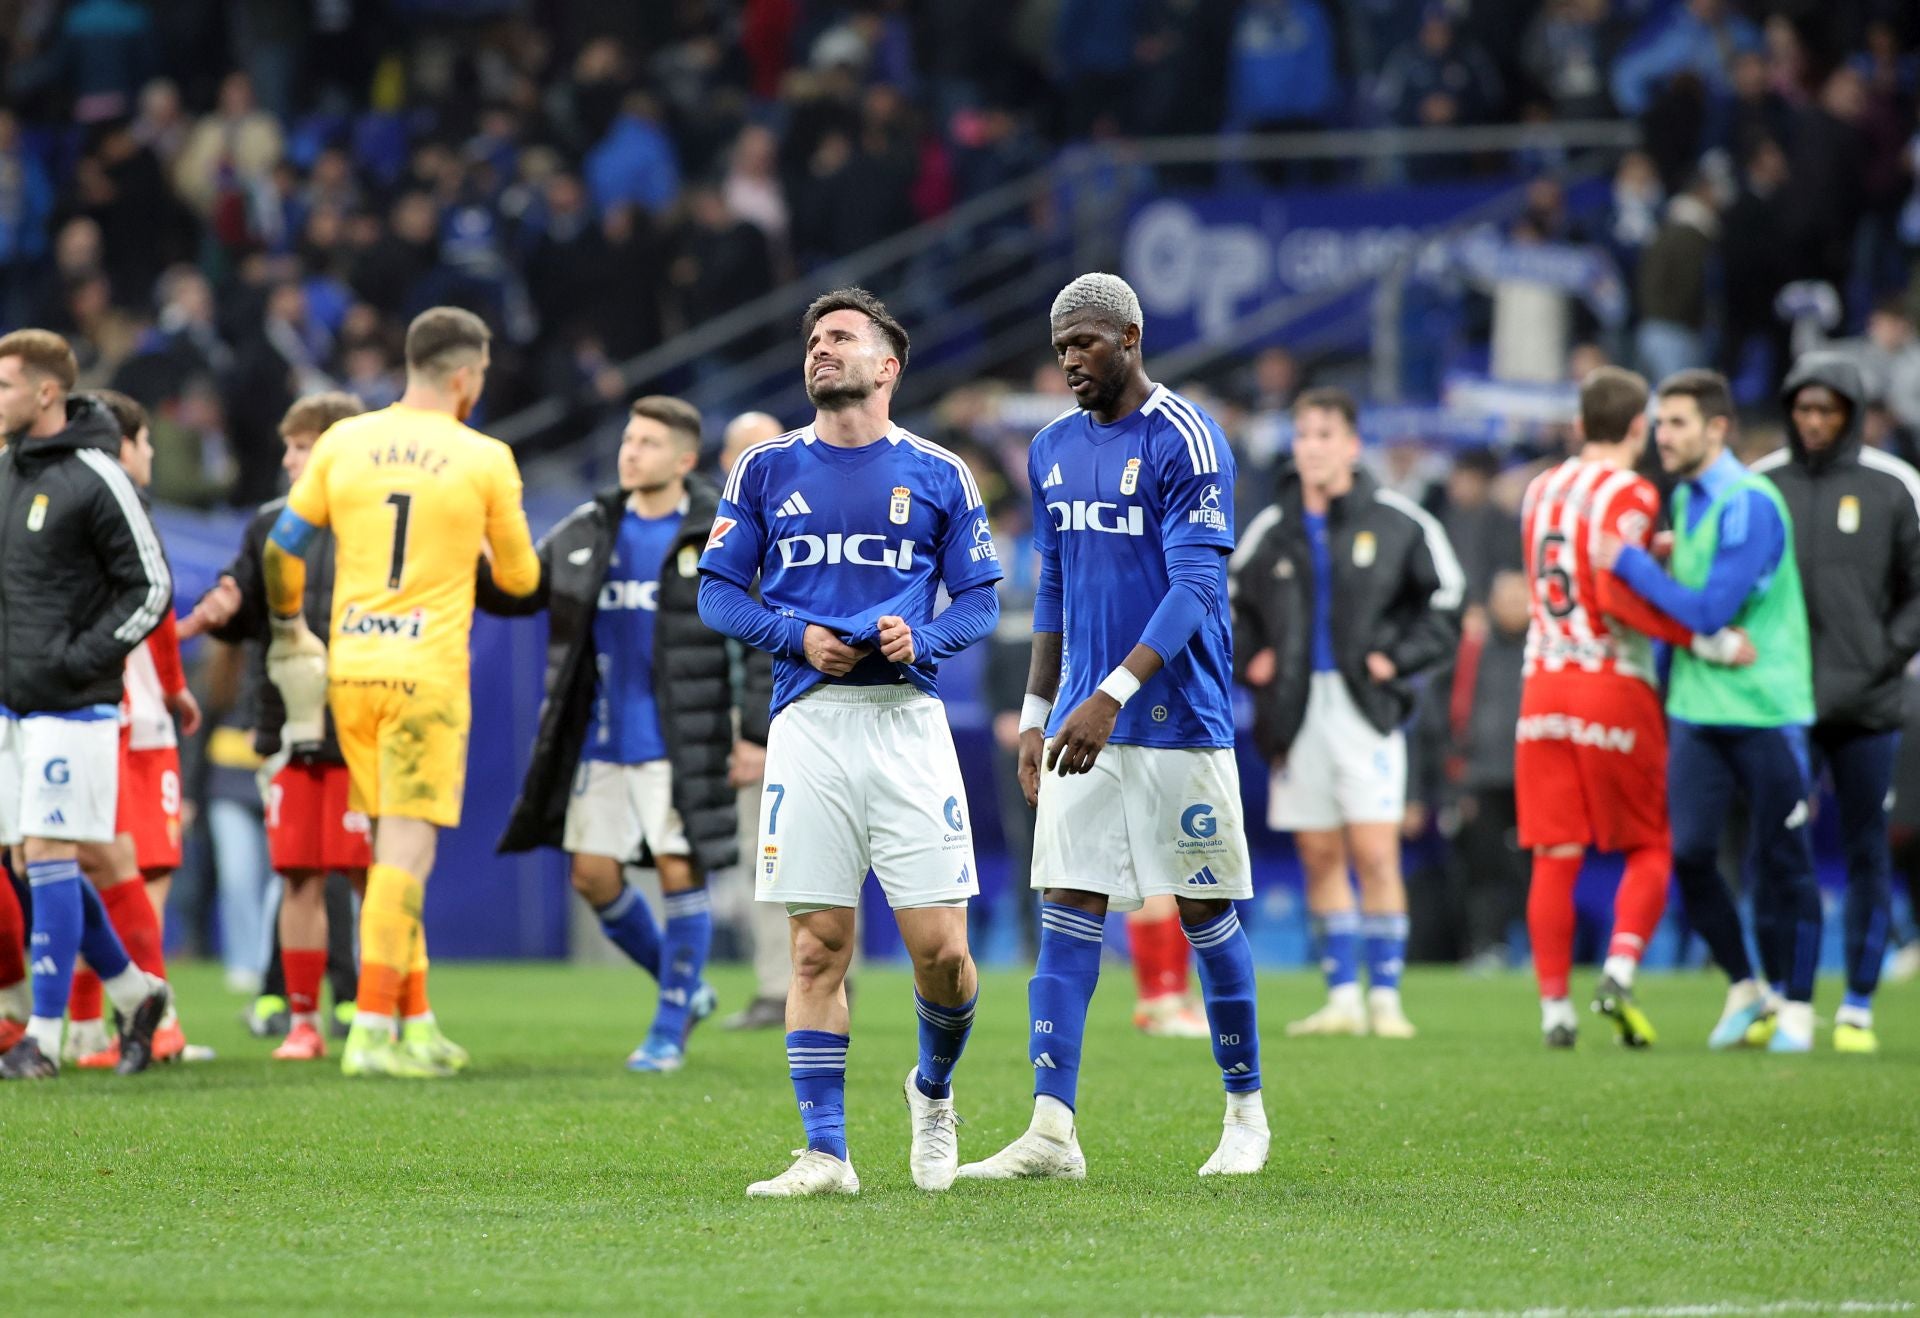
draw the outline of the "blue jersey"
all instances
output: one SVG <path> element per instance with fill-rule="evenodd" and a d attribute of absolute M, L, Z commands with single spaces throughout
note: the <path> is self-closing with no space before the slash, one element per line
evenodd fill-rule
<path fill-rule="evenodd" d="M 1222 550 L 1217 587 L 1218 607 L 1184 648 L 1121 709 L 1109 742 L 1165 748 L 1231 747 L 1234 743 L 1231 691 L 1231 630 L 1224 555 L 1233 549 L 1233 456 L 1221 429 L 1200 408 L 1157 385 L 1145 405 L 1109 427 L 1078 408 L 1053 421 L 1036 436 L 1029 454 L 1036 547 L 1044 561 L 1058 562 L 1064 623 L 1062 673 L 1048 735 L 1129 655 L 1170 586 L 1164 555 L 1170 546 L 1201 545 Z"/>
<path fill-rule="evenodd" d="M 700 568 L 749 590 L 758 576 L 762 603 L 783 615 L 828 627 L 850 645 L 875 644 L 878 618 L 896 614 L 916 629 L 931 621 L 940 584 L 951 594 L 1001 578 L 999 560 L 980 494 L 971 473 L 956 455 L 895 425 L 879 440 L 857 449 L 842 449 L 818 439 L 812 427 L 748 448 L 730 473 Z M 888 662 L 875 651 L 843 678 L 828 678 L 799 657 L 775 656 L 774 714 L 819 682 L 870 686 L 908 681 L 930 695 L 937 694 L 934 660 L 924 655 L 911 666 Z"/>
<path fill-rule="evenodd" d="M 665 758 L 667 752 L 654 692 L 653 655 L 659 571 L 678 534 L 683 514 L 677 511 L 661 518 L 643 518 L 629 508 L 621 519 L 616 544 L 599 593 L 593 626 L 596 672 L 593 720 L 582 754 L 584 759 L 632 765 Z"/>

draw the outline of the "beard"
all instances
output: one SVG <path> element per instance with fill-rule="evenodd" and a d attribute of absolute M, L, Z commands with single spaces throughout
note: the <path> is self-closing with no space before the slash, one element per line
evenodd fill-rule
<path fill-rule="evenodd" d="M 1082 410 L 1096 413 L 1110 411 L 1118 402 L 1125 388 L 1126 374 L 1124 368 L 1115 370 L 1105 378 L 1093 377 L 1096 387 L 1090 395 L 1075 394 L 1076 403 Z"/>
<path fill-rule="evenodd" d="M 843 367 L 835 377 L 822 384 L 817 384 L 811 376 L 806 380 L 806 391 L 810 402 L 822 411 L 849 410 L 865 402 L 875 391 L 875 386 L 871 381 L 848 375 Z"/>

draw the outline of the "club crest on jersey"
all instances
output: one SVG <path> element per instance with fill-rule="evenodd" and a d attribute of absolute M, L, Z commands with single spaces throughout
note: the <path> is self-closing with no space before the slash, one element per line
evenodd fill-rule
<path fill-rule="evenodd" d="M 776 882 L 779 868 L 779 850 L 776 844 L 768 844 L 763 847 L 761 867 L 761 881 L 770 887 Z"/>
<path fill-rule="evenodd" d="M 1860 502 L 1857 496 L 1849 494 L 1842 497 L 1838 504 L 1837 523 L 1839 531 L 1846 534 L 1854 534 L 1859 531 L 1861 520 Z"/>
<path fill-rule="evenodd" d="M 49 501 L 49 495 L 43 493 L 35 495 L 31 505 L 27 521 L 27 528 L 29 532 L 37 532 L 41 530 L 45 523 Z"/>
<path fill-rule="evenodd" d="M 705 548 L 711 550 L 722 547 L 726 536 L 737 524 L 737 520 L 723 516 L 716 516 Z"/>
<path fill-rule="evenodd" d="M 1142 461 L 1139 457 L 1133 457 L 1128 460 L 1124 469 L 1119 486 L 1119 492 L 1123 495 L 1132 495 L 1136 493 Z"/>
<path fill-rule="evenodd" d="M 893 487 L 889 508 L 889 521 L 896 525 L 906 525 L 909 519 L 911 508 L 911 490 L 907 486 Z"/>
<path fill-rule="evenodd" d="M 691 544 L 683 546 L 679 551 L 676 562 L 679 575 L 683 578 L 691 578 L 695 576 L 697 571 L 698 554 Z"/>
<path fill-rule="evenodd" d="M 1367 568 L 1373 565 L 1377 556 L 1377 542 L 1373 532 L 1363 531 L 1356 534 L 1352 556 L 1353 566 L 1360 568 Z"/>

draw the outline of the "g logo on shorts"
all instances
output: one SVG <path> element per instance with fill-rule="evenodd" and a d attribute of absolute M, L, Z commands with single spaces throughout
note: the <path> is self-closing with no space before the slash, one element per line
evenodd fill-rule
<path fill-rule="evenodd" d="M 956 832 L 961 831 L 964 827 L 963 817 L 958 796 L 950 796 L 946 799 L 943 809 L 944 816 L 950 828 Z"/>
<path fill-rule="evenodd" d="M 62 757 L 50 759 L 44 766 L 44 776 L 47 783 L 56 786 L 66 786 L 70 781 L 71 774 L 69 760 Z"/>

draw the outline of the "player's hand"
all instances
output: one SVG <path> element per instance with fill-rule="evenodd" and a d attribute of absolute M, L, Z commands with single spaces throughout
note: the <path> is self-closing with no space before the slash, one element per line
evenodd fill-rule
<path fill-rule="evenodd" d="M 1058 730 L 1047 752 L 1046 767 L 1062 776 L 1090 772 L 1113 730 L 1120 708 L 1119 703 L 1104 692 L 1096 690 L 1069 714 Z"/>
<path fill-rule="evenodd" d="M 1403 838 L 1410 841 L 1418 840 L 1425 834 L 1431 819 L 1431 814 L 1425 802 L 1410 799 L 1406 804 L 1400 830 Z"/>
<path fill-rule="evenodd" d="M 1271 646 L 1258 651 L 1249 659 L 1246 670 L 1246 684 L 1253 687 L 1264 687 L 1270 684 L 1277 674 L 1277 654 Z"/>
<path fill-rule="evenodd" d="M 1609 533 L 1603 533 L 1598 538 L 1593 548 L 1593 563 L 1597 569 L 1609 572 L 1613 572 L 1624 548 L 1624 542 L 1618 537 Z"/>
<path fill-rule="evenodd" d="M 992 732 L 996 746 L 1005 751 L 1018 751 L 1021 737 L 1019 728 L 1020 712 L 1013 710 L 1003 710 L 995 714 L 992 723 Z"/>
<path fill-rule="evenodd" d="M 178 634 L 181 639 L 188 639 L 226 625 L 237 613 L 243 601 L 237 582 L 230 575 L 222 575 L 215 584 L 195 605 L 189 615 L 178 622 Z"/>
<path fill-rule="evenodd" d="M 763 746 L 742 739 L 735 741 L 729 768 L 729 784 L 736 789 L 760 782 L 764 776 L 766 751 Z"/>
<path fill-rule="evenodd" d="M 904 618 L 892 614 L 877 619 L 879 629 L 877 637 L 883 657 L 892 662 L 911 665 L 915 660 L 916 652 L 912 630 Z"/>
<path fill-rule="evenodd" d="M 308 628 L 302 615 L 272 621 L 273 635 L 265 655 L 268 678 L 280 692 L 286 709 L 283 739 L 288 746 L 316 745 L 324 739 L 324 721 L 327 687 L 327 653 L 325 645 Z"/>
<path fill-rule="evenodd" d="M 1029 808 L 1037 806 L 1042 760 L 1045 744 L 1044 731 L 1034 728 L 1018 734 L 1018 779 Z"/>
<path fill-rule="evenodd" d="M 804 654 L 808 663 L 822 673 L 834 677 L 845 676 L 870 651 L 869 647 L 852 647 L 845 644 L 829 629 L 817 624 L 807 624 L 804 635 Z"/>
<path fill-rule="evenodd" d="M 1368 654 L 1365 661 L 1369 676 L 1377 683 L 1384 683 L 1394 680 L 1398 673 L 1397 667 L 1391 658 L 1383 653 L 1376 651 Z"/>
<path fill-rule="evenodd" d="M 1667 563 L 1671 555 L 1674 542 L 1674 537 L 1672 531 L 1661 531 L 1654 535 L 1650 543 L 1648 552 L 1658 561 L 1663 564 Z"/>
<path fill-rule="evenodd" d="M 180 733 L 188 737 L 195 735 L 199 729 L 202 721 L 202 711 L 190 689 L 183 688 L 178 692 L 167 696 L 164 701 L 166 707 L 178 720 Z"/>
<path fill-rule="evenodd" d="M 1729 667 L 1742 667 L 1750 665 L 1757 659 L 1757 652 L 1748 635 L 1742 629 L 1729 626 L 1709 636 L 1695 635 L 1689 646 L 1690 651 L 1697 657 L 1712 664 Z"/>

